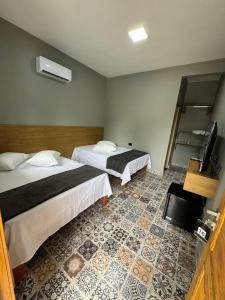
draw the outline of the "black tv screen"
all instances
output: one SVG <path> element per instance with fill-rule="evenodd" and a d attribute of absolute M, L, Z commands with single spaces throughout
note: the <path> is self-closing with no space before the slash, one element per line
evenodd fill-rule
<path fill-rule="evenodd" d="M 217 123 L 215 122 L 211 122 L 208 127 L 206 131 L 206 134 L 203 143 L 203 147 L 200 154 L 200 170 L 198 171 L 202 172 L 206 171 L 209 165 L 210 160 L 214 145 L 216 140 L 217 134 Z"/>

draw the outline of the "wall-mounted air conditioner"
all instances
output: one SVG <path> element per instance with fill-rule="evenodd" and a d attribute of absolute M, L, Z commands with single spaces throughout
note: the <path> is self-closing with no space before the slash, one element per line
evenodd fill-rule
<path fill-rule="evenodd" d="M 36 69 L 38 73 L 48 76 L 63 82 L 68 83 L 72 81 L 72 71 L 69 69 L 44 57 L 40 56 L 36 57 Z"/>

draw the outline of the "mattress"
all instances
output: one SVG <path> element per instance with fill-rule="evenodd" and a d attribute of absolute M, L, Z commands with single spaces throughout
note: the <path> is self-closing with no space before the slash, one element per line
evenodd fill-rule
<path fill-rule="evenodd" d="M 151 161 L 150 156 L 151 155 L 147 154 L 128 163 L 122 174 L 110 169 L 107 169 L 106 166 L 107 160 L 109 156 L 120 154 L 125 152 L 130 151 L 130 149 L 123 147 L 117 147 L 116 151 L 110 153 L 106 152 L 102 152 L 94 151 L 93 149 L 95 145 L 87 145 L 89 146 L 84 146 L 75 148 L 72 155 L 72 159 L 84 164 L 87 164 L 100 169 L 114 176 L 121 178 L 122 182 L 121 181 L 122 186 L 131 180 L 131 176 L 137 172 L 139 170 L 145 167 L 146 165 L 149 169 L 151 166 Z"/>
<path fill-rule="evenodd" d="M 9 220 L 4 224 L 6 241 L 8 248 L 12 269 L 30 260 L 42 243 L 50 236 L 63 226 L 69 222 L 81 212 L 87 208 L 103 196 L 110 196 L 112 193 L 108 177 L 109 176 L 105 173 L 83 183 L 78 186 L 56 196 L 33 208 Z M 46 177 L 82 166 L 82 164 L 60 156 L 58 166 L 50 167 L 36 167 L 23 163 L 15 170 L 7 172 L 0 172 L 0 193 Z"/>

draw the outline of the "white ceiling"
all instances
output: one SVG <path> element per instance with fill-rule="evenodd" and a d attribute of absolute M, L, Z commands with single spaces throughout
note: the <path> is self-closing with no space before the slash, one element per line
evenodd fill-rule
<path fill-rule="evenodd" d="M 225 0 L 219 0 L 18 0 L 0 0 L 0 16 L 39 38 L 102 74 L 109 77 L 133 73 L 208 60 L 217 59 L 225 57 Z M 143 23 L 150 37 L 147 41 L 133 44 L 128 37 L 127 31 Z"/>

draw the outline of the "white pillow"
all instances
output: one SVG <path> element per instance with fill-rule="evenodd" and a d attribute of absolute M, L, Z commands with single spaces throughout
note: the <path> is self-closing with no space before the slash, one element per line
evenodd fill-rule
<path fill-rule="evenodd" d="M 43 167 L 48 167 L 58 165 L 58 161 L 57 159 L 60 155 L 61 154 L 57 151 L 51 150 L 45 150 L 37 153 L 26 162 L 34 166 Z"/>
<path fill-rule="evenodd" d="M 102 144 L 99 144 L 95 145 L 93 149 L 94 151 L 103 152 L 114 152 L 116 149 L 116 147 L 112 145 L 108 144 L 100 143 Z"/>
<path fill-rule="evenodd" d="M 96 144 L 108 144 L 116 147 L 116 144 L 114 142 L 110 141 L 106 141 L 102 140 L 104 141 L 100 141 Z"/>
<path fill-rule="evenodd" d="M 28 157 L 28 155 L 24 153 L 9 152 L 5 152 L 5 153 L 0 154 L 0 171 L 8 171 L 13 170 L 20 164 L 25 161 Z"/>

